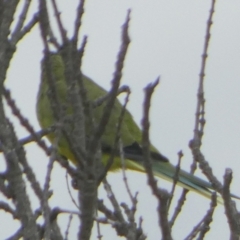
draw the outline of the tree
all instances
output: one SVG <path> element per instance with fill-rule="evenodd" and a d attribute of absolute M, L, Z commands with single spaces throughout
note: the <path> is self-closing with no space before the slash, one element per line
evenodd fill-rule
<path fill-rule="evenodd" d="M 0 1 L 0 47 L 0 72 L 1 86 L 0 91 L 2 98 L 0 110 L 0 141 L 6 167 L 1 173 L 1 192 L 4 196 L 1 201 L 0 208 L 5 211 L 5 215 L 9 215 L 18 221 L 19 226 L 11 232 L 9 239 L 18 239 L 22 237 L 26 239 L 63 239 L 63 231 L 59 226 L 59 220 L 64 214 L 70 216 L 69 224 L 65 229 L 65 236 L 67 240 L 72 216 L 77 216 L 80 220 L 78 224 L 79 228 L 75 232 L 79 239 L 90 239 L 92 226 L 95 220 L 99 227 L 103 224 L 110 224 L 115 231 L 116 235 L 123 236 L 128 239 L 146 239 L 146 234 L 142 223 L 144 217 L 137 219 L 136 214 L 138 206 L 138 196 L 132 192 L 129 186 L 131 184 L 127 177 L 124 177 L 128 195 L 131 199 L 130 204 L 122 203 L 115 197 L 114 190 L 106 180 L 103 181 L 111 206 L 97 196 L 98 184 L 94 183 L 87 178 L 83 181 L 79 181 L 79 170 L 68 164 L 66 160 L 58 156 L 55 144 L 51 148 L 41 137 L 52 131 L 57 131 L 57 126 L 37 132 L 31 125 L 26 116 L 19 110 L 20 106 L 11 95 L 12 89 L 7 89 L 5 81 L 10 71 L 12 62 L 21 49 L 20 40 L 30 37 L 33 31 L 38 31 L 43 46 L 41 50 L 47 55 L 51 48 L 64 51 L 65 62 L 69 63 L 67 72 L 70 80 L 76 81 L 79 73 L 79 64 L 85 61 L 77 61 L 76 53 L 86 53 L 87 37 L 81 37 L 79 31 L 83 20 L 84 2 L 77 3 L 77 12 L 73 27 L 73 33 L 65 29 L 58 6 L 60 2 L 53 1 L 51 6 L 45 1 L 39 0 L 37 7 L 30 1 L 21 2 L 17 1 Z M 198 162 L 201 169 L 214 186 L 217 191 L 221 193 L 224 200 L 224 205 L 231 232 L 231 239 L 237 239 L 239 233 L 238 214 L 234 204 L 229 196 L 229 188 L 232 176 L 232 172 L 228 169 L 225 174 L 225 181 L 223 185 L 215 178 L 209 165 L 205 158 L 201 147 L 205 124 L 205 106 L 204 85 L 205 69 L 215 2 L 213 0 L 207 25 L 205 44 L 200 73 L 194 135 L 190 143 L 194 161 L 192 167 L 193 172 Z M 173 239 L 172 234 L 176 217 L 180 214 L 187 192 L 183 191 L 179 204 L 170 220 L 169 215 L 169 195 L 163 188 L 158 188 L 150 173 L 148 173 L 149 184 L 158 202 L 159 227 L 161 230 L 163 239 Z M 57 204 L 52 207 L 51 200 L 56 191 L 51 187 L 54 169 L 59 163 L 64 168 L 72 180 L 76 190 L 69 186 L 69 194 L 73 191 L 78 193 L 75 212 L 65 207 L 64 209 Z M 122 30 L 121 46 L 118 53 L 111 91 L 113 100 L 119 92 L 127 90 L 119 88 L 123 67 L 130 41 L 128 35 L 131 15 L 128 11 Z M 43 187 L 39 181 L 35 171 L 31 168 L 32 160 L 25 154 L 30 142 L 36 142 L 38 147 L 43 149 L 48 157 L 48 165 Z M 210 207 L 200 222 L 185 239 L 192 239 L 198 234 L 199 239 L 203 238 L 209 229 L 216 203 L 216 197 L 214 194 Z M 143 119 L 143 145 L 148 143 L 149 136 L 149 115 L 151 95 L 156 85 L 149 84 L 146 90 Z M 80 98 L 73 88 L 69 87 L 69 95 L 75 109 L 75 120 L 85 115 L 82 105 L 84 105 L 84 92 Z M 78 136 L 84 136 L 81 121 L 76 121 L 76 135 L 70 136 L 72 146 L 77 154 L 81 155 L 82 149 L 78 148 L 80 140 L 84 150 L 84 141 Z M 29 137 L 21 138 L 16 134 L 16 124 L 12 125 L 14 114 L 28 133 Z M 99 136 L 93 149 L 86 158 L 92 159 L 95 154 L 100 158 L 100 153 L 98 147 Z M 92 218 L 97 208 L 102 214 L 98 217 Z M 34 42 L 32 42 L 32 55 L 35 55 Z M 180 151 L 178 168 L 183 157 Z M 174 192 L 175 185 L 170 192 L 170 199 Z M 57 114 L 57 104 L 53 99 L 53 104 L 56 108 Z M 35 11 L 30 11 L 30 7 L 35 7 Z M 52 27 L 54 20 L 57 27 Z M 7 113 L 9 108 L 13 114 Z M 25 66 L 27 72 L 31 69 Z M 3 99 L 8 103 L 4 105 Z M 36 197 L 38 201 L 32 200 Z"/>

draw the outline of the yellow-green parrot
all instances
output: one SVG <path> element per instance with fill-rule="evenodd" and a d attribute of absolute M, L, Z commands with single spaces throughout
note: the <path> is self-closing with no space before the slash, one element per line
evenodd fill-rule
<path fill-rule="evenodd" d="M 145 172 L 141 145 L 140 145 L 142 134 L 140 129 L 134 121 L 132 116 L 129 111 L 126 110 L 123 120 L 121 130 L 121 140 L 123 144 L 123 149 L 125 161 L 126 169 L 134 170 L 141 172 Z M 49 83 L 46 72 L 45 64 L 43 58 L 42 65 L 41 81 L 37 101 L 37 117 L 42 128 L 50 127 L 56 123 L 49 98 Z M 60 103 L 64 105 L 68 114 L 71 114 L 72 108 L 67 102 L 67 85 L 65 81 L 65 70 L 64 63 L 60 55 L 53 52 L 50 57 L 52 71 L 55 81 L 56 92 Z M 116 101 L 104 133 L 101 139 L 103 162 L 105 165 L 109 157 L 110 151 L 115 139 L 116 128 L 122 108 L 122 106 L 118 100 Z M 179 185 L 186 189 L 193 191 L 209 198 L 214 190 L 210 183 L 195 176 L 181 169 L 179 172 L 177 185 Z M 176 170 L 176 167 L 171 164 L 168 159 L 159 152 L 155 147 L 151 145 L 151 151 L 150 155 L 152 162 L 152 168 L 154 175 L 169 181 L 173 182 Z M 87 95 L 88 99 L 93 101 L 98 99 L 101 97 L 106 96 L 107 92 L 95 82 L 86 76 L 82 75 L 84 86 L 87 91 Z M 75 164 L 76 164 L 76 160 L 66 140 L 63 135 L 58 142 L 58 150 L 60 154 L 64 156 Z M 100 119 L 104 106 L 104 102 L 103 104 L 93 109 L 93 116 L 95 123 Z M 119 157 L 116 157 L 110 169 L 111 170 L 121 169 L 122 165 Z M 52 133 L 47 136 L 52 143 L 54 142 L 55 135 Z"/>

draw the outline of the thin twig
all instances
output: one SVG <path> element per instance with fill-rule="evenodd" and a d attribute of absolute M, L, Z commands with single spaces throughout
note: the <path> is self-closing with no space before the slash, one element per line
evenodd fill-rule
<path fill-rule="evenodd" d="M 183 154 L 181 150 L 178 154 L 179 158 L 178 159 L 178 163 L 176 167 L 176 171 L 174 175 L 172 189 L 170 193 L 170 197 L 169 201 L 168 205 L 169 204 L 168 208 L 170 209 L 171 204 L 174 194 L 175 189 L 177 184 L 179 175 L 181 162 L 181 158 L 183 157 Z"/>
<path fill-rule="evenodd" d="M 240 215 L 236 208 L 236 206 L 235 202 L 231 200 L 230 193 L 230 186 L 232 179 L 232 170 L 230 169 L 226 169 L 224 177 L 224 183 L 223 187 L 222 196 L 224 201 L 225 211 L 228 220 L 230 231 L 231 231 L 231 235 L 230 239 L 232 240 L 239 239 L 240 233 Z"/>
<path fill-rule="evenodd" d="M 128 33 L 129 24 L 130 18 L 130 11 L 128 11 L 127 17 L 122 29 L 122 42 L 118 56 L 116 65 L 116 69 L 114 73 L 114 77 L 112 81 L 112 87 L 110 91 L 110 96 L 107 102 L 106 103 L 101 119 L 99 119 L 98 127 L 96 129 L 94 133 L 94 137 L 91 141 L 90 143 L 89 150 L 91 152 L 96 152 L 96 148 L 100 139 L 104 132 L 107 124 L 110 118 L 115 101 L 118 91 L 122 74 L 122 72 L 126 55 L 130 41 L 130 39 Z"/>
<path fill-rule="evenodd" d="M 186 240 L 190 240 L 194 239 L 197 235 L 199 232 L 198 240 L 204 239 L 206 232 L 210 230 L 210 224 L 212 221 L 212 217 L 215 209 L 217 205 L 217 195 L 214 193 L 213 192 L 210 207 L 210 208 L 205 215 L 201 221 L 195 226 L 191 232 L 185 239 Z"/>
<path fill-rule="evenodd" d="M 159 82 L 159 78 L 153 83 L 148 85 L 145 89 L 145 100 L 143 106 L 143 117 L 142 124 L 143 128 L 142 139 L 142 146 L 143 152 L 144 164 L 148 178 L 148 183 L 150 186 L 159 203 L 158 203 L 159 225 L 162 232 L 162 235 L 163 239 L 167 240 L 171 240 L 172 238 L 171 233 L 171 229 L 168 220 L 168 206 L 169 194 L 168 192 L 164 190 L 160 190 L 157 185 L 157 182 L 154 177 L 153 174 L 149 147 L 150 149 L 149 130 L 150 126 L 149 117 L 149 113 L 150 107 L 151 97 L 155 88 L 158 84 Z"/>
<path fill-rule="evenodd" d="M 36 133 L 36 132 L 29 122 L 27 118 L 26 118 L 21 114 L 20 110 L 17 106 L 14 99 L 12 98 L 10 90 L 3 88 L 3 93 L 7 103 L 11 109 L 13 114 L 17 117 L 22 126 L 30 133 L 32 137 L 38 144 L 46 153 L 47 155 L 51 154 L 49 153 L 49 149 L 43 140 L 41 140 L 41 133 Z"/>
<path fill-rule="evenodd" d="M 60 17 L 61 13 L 59 11 L 55 0 L 53 0 L 51 1 L 53 6 L 55 17 L 57 21 L 58 28 L 61 35 L 62 41 L 64 43 L 68 42 L 67 41 L 67 33 L 66 29 L 64 29 L 61 18 Z"/>
<path fill-rule="evenodd" d="M 83 0 L 78 2 L 80 3 L 79 4 L 77 8 L 77 13 L 74 26 L 73 41 L 76 42 L 77 42 L 78 37 L 79 33 L 79 30 L 81 26 L 82 18 L 84 11 L 84 7 L 85 1 Z"/>
<path fill-rule="evenodd" d="M 64 240 L 67 240 L 68 239 L 69 231 L 73 217 L 73 214 L 71 214 L 70 213 L 68 222 L 67 227 L 65 233 L 65 235 Z"/>
<path fill-rule="evenodd" d="M 22 8 L 22 11 L 20 15 L 19 16 L 16 27 L 15 28 L 13 31 L 12 35 L 12 39 L 15 39 L 16 37 L 16 35 L 18 35 L 22 29 L 23 26 L 26 19 L 27 14 L 31 3 L 31 0 L 25 0 L 25 2 Z"/>

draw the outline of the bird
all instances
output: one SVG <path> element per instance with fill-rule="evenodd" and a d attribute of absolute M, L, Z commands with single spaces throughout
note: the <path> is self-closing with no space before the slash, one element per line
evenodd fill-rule
<path fill-rule="evenodd" d="M 151 143 L 150 148 L 150 154 L 152 169 L 154 176 L 161 178 L 168 181 L 173 182 L 177 180 L 176 184 L 183 188 L 194 192 L 208 198 L 211 198 L 213 192 L 215 191 L 211 183 L 181 169 L 179 171 L 176 180 L 176 166 L 170 163 L 169 159 L 163 155 Z M 121 129 L 121 139 L 123 147 L 122 149 L 125 161 L 125 168 L 128 170 L 132 170 L 140 172 L 146 172 L 144 165 L 143 152 L 141 145 L 142 132 L 141 130 L 134 120 L 130 112 L 126 109 L 122 122 Z M 40 126 L 44 129 L 54 125 L 57 121 L 54 116 L 49 95 L 50 88 L 49 84 L 48 75 L 46 69 L 46 58 L 43 58 L 41 65 L 41 79 L 37 99 L 36 110 L 38 119 Z M 49 56 L 51 72 L 55 82 L 55 91 L 61 104 L 65 106 L 65 112 L 70 115 L 72 114 L 72 107 L 68 101 L 67 103 L 67 84 L 65 78 L 65 67 L 64 62 L 60 54 L 56 52 L 52 52 Z M 101 142 L 102 158 L 103 164 L 106 165 L 115 140 L 116 128 L 123 105 L 116 98 L 110 117 L 100 141 Z M 91 79 L 82 73 L 81 77 L 89 100 L 94 101 L 107 95 L 107 91 Z M 76 165 L 77 161 L 69 146 L 68 142 L 62 134 L 57 145 L 59 154 L 66 158 Z M 105 104 L 105 102 L 99 106 L 95 107 L 92 112 L 92 118 L 96 123 L 101 118 Z M 115 171 L 122 168 L 120 157 L 115 157 L 109 170 L 111 171 Z M 51 133 L 46 136 L 52 144 L 56 137 L 54 133 Z M 86 122 L 86 135 L 90 134 L 89 129 L 88 120 Z M 231 196 L 235 198 L 240 198 L 235 195 Z"/>

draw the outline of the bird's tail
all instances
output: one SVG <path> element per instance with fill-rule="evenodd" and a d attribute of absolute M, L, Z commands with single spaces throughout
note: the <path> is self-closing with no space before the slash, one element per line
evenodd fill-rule
<path fill-rule="evenodd" d="M 177 185 L 181 186 L 182 187 L 191 191 L 193 191 L 210 199 L 214 190 L 211 183 L 204 180 L 185 171 L 180 169 L 178 174 L 177 177 Z M 152 164 L 154 175 L 164 179 L 168 181 L 173 182 L 176 177 L 176 167 L 169 163 L 164 162 L 160 162 L 154 161 Z M 218 203 L 219 203 L 223 204 L 223 200 L 221 196 L 218 195 L 217 199 Z M 237 196 L 231 193 L 231 197 L 238 199 L 240 199 L 240 197 Z"/>

